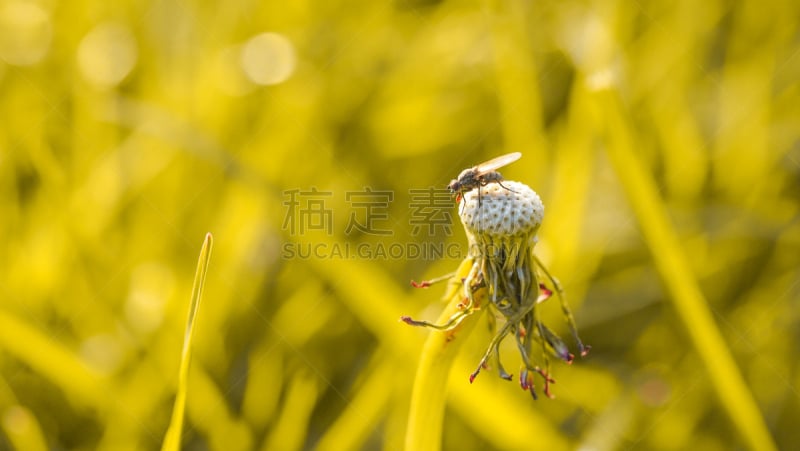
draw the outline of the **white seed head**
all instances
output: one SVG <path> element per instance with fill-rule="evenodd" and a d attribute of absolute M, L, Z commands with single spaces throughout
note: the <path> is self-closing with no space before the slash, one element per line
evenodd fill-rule
<path fill-rule="evenodd" d="M 518 237 L 530 237 L 534 236 L 543 219 L 544 207 L 537 193 L 525 184 L 514 181 L 503 181 L 502 186 L 498 183 L 490 183 L 482 187 L 472 189 L 463 195 L 463 203 L 459 209 L 460 218 L 468 234 L 472 237 L 483 237 L 491 239 L 500 239 Z"/>

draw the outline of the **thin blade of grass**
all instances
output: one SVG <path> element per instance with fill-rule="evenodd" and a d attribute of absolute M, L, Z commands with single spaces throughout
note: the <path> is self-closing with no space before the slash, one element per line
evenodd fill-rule
<path fill-rule="evenodd" d="M 191 300 L 184 337 L 178 380 L 177 391 L 171 419 L 162 446 L 162 451 L 178 451 L 180 447 L 185 409 L 188 381 L 189 367 L 191 356 L 191 345 L 194 325 L 201 298 L 210 258 L 213 241 L 212 235 L 207 232 L 199 257 L 193 285 Z"/>
<path fill-rule="evenodd" d="M 619 98 L 610 89 L 601 89 L 596 93 L 599 107 L 606 119 L 608 137 L 610 141 L 606 151 L 634 211 L 643 235 L 675 309 L 705 367 L 722 406 L 751 449 L 772 450 L 776 447 L 756 403 L 743 378 L 714 320 L 713 315 L 691 271 L 677 234 L 671 225 L 666 209 L 658 193 L 655 183 L 635 154 L 635 139 L 623 113 Z"/>

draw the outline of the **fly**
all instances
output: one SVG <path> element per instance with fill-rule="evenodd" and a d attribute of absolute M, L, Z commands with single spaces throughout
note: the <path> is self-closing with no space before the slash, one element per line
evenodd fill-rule
<path fill-rule="evenodd" d="M 456 202 L 460 202 L 463 194 L 473 189 L 482 187 L 492 182 L 496 182 L 505 188 L 501 182 L 503 178 L 497 169 L 507 165 L 519 159 L 523 155 L 519 152 L 513 152 L 495 158 L 462 171 L 457 178 L 452 180 L 448 185 L 448 189 L 456 196 Z"/>

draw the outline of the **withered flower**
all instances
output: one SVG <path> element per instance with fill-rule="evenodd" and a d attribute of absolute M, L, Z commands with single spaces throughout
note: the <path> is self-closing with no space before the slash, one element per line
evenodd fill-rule
<path fill-rule="evenodd" d="M 499 346 L 507 336 L 512 335 L 521 354 L 523 366 L 520 382 L 522 388 L 530 391 L 535 400 L 533 373 L 539 373 L 544 381 L 544 393 L 550 397 L 549 384 L 555 381 L 550 377 L 549 354 L 569 363 L 574 359 L 564 341 L 541 321 L 537 306 L 555 292 L 560 299 L 563 313 L 582 356 L 590 350 L 579 339 L 572 314 L 564 298 L 561 286 L 550 274 L 534 253 L 537 232 L 543 219 L 544 207 L 537 193 L 523 183 L 499 179 L 474 188 L 463 194 L 459 207 L 459 215 L 468 237 L 472 267 L 466 278 L 462 281 L 465 301 L 462 309 L 451 317 L 445 324 L 438 325 L 405 317 L 401 318 L 408 324 L 450 331 L 476 308 L 472 294 L 476 287 L 487 287 L 490 309 L 500 313 L 504 321 L 492 340 L 476 369 L 470 376 L 471 383 L 482 368 L 486 368 L 491 357 L 501 377 L 508 380 L 513 378 L 500 363 Z M 531 353 L 533 342 L 541 344 L 541 367 Z M 540 272 L 552 287 L 552 291 L 538 279 Z"/>

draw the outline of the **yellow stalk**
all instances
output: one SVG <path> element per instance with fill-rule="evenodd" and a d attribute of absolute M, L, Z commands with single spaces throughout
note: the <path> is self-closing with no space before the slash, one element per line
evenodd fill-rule
<path fill-rule="evenodd" d="M 191 345 L 195 320 L 199 305 L 210 259 L 213 241 L 212 236 L 209 232 L 205 238 L 200 254 L 196 270 L 185 332 L 180 364 L 176 397 L 170 422 L 165 438 L 162 444 L 162 451 L 178 451 L 180 448 L 187 392 L 189 368 L 191 357 Z"/>
<path fill-rule="evenodd" d="M 477 322 L 482 310 L 478 310 L 462 321 L 458 327 L 448 332 L 432 331 L 424 343 L 413 386 L 405 444 L 405 448 L 410 451 L 438 450 L 441 448 L 443 420 L 447 396 L 447 383 L 451 366 L 462 344 Z M 455 313 L 459 311 L 462 301 L 462 285 L 452 284 L 446 297 L 450 301 L 436 322 L 444 323 Z M 458 280 L 467 276 L 473 263 L 472 258 L 467 258 L 460 265 L 454 277 Z M 475 295 L 475 301 L 480 305 L 485 299 L 485 288 L 481 288 Z"/>

